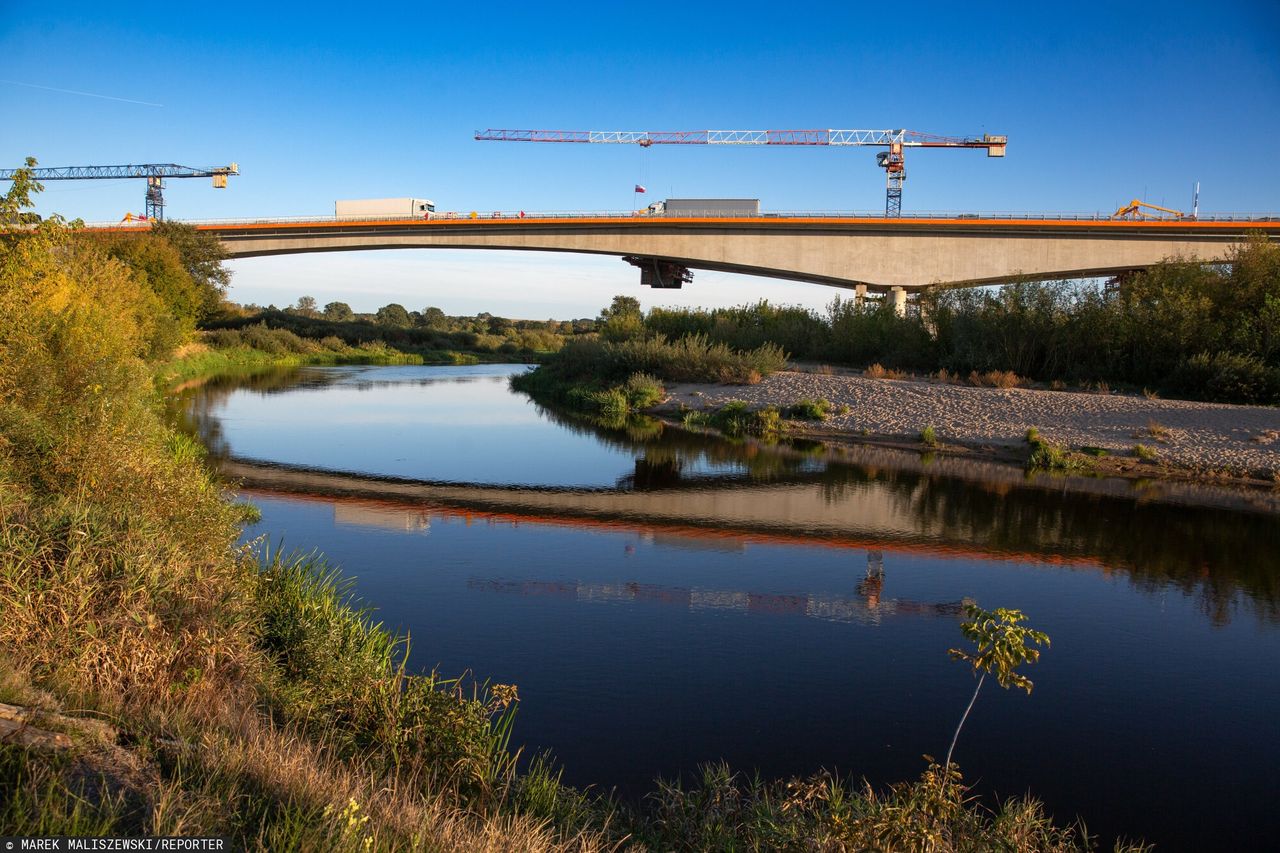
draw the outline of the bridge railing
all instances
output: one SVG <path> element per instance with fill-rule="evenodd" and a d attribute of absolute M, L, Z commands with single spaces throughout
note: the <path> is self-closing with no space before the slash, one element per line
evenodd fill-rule
<path fill-rule="evenodd" d="M 729 213 L 721 211 L 689 211 L 676 215 L 650 213 L 646 211 L 616 211 L 578 210 L 574 211 L 448 211 L 431 214 L 430 221 L 611 219 L 622 220 L 651 219 L 677 221 L 684 219 L 876 219 L 889 221 L 881 211 L 763 211 L 758 214 Z M 1170 222 L 1280 222 L 1280 213 L 1216 213 L 1182 218 L 1170 216 L 1147 217 L 1142 220 L 1124 220 L 1103 212 L 951 211 L 921 211 L 901 214 L 892 221 L 916 221 L 965 219 L 977 222 L 997 220 L 1036 221 L 1147 221 Z M 212 226 L 227 225 L 291 225 L 309 223 L 349 223 L 356 224 L 417 221 L 417 217 L 400 215 L 340 217 L 325 215 L 312 216 L 187 220 L 187 224 Z M 89 222 L 86 227 L 148 227 L 148 222 Z"/>

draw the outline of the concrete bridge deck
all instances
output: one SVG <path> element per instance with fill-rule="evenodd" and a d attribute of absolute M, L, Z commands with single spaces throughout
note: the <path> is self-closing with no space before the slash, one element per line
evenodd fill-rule
<path fill-rule="evenodd" d="M 1090 216 L 1025 217 L 974 214 L 893 218 L 853 215 L 767 214 L 756 217 L 676 217 L 621 214 L 435 214 L 430 220 L 322 218 L 194 223 L 198 229 L 219 235 L 232 258 L 319 252 L 417 248 L 522 250 L 600 254 L 667 261 L 693 269 L 717 270 L 877 291 L 914 291 L 931 285 L 974 286 L 1007 281 L 1015 277 L 1066 278 L 1116 275 L 1174 258 L 1202 262 L 1227 261 L 1234 246 L 1258 234 L 1280 239 L 1280 215 L 1239 218 L 1124 220 Z"/>

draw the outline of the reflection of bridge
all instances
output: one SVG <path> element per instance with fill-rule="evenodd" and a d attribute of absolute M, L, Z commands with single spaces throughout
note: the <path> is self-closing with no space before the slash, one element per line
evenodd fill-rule
<path fill-rule="evenodd" d="M 471 578 L 467 587 L 477 590 L 526 596 L 554 596 L 586 603 L 643 603 L 673 606 L 694 611 L 711 610 L 734 612 L 746 615 L 798 616 L 832 622 L 874 624 L 890 616 L 955 617 L 963 612 L 963 602 L 932 603 L 880 597 L 879 592 L 868 593 L 864 585 L 860 585 L 858 594 L 853 596 L 816 593 L 791 594 L 672 586 L 631 582 L 610 584 L 573 581 L 548 581 Z"/>
<path fill-rule="evenodd" d="M 1170 257 L 1219 262 L 1252 232 L 1280 236 L 1280 216 L 1259 218 L 1137 221 L 1051 215 L 1038 218 L 992 216 L 883 218 L 870 216 L 789 214 L 734 218 L 679 218 L 600 214 L 494 214 L 481 216 L 438 216 L 429 220 L 341 220 L 320 218 L 199 223 L 198 228 L 220 236 L 231 257 L 377 249 L 432 248 L 525 250 L 613 255 L 629 258 L 645 271 L 657 260 L 682 267 L 752 274 L 872 291 L 893 291 L 899 303 L 908 291 L 933 284 L 970 285 L 1007 281 L 1019 275 L 1052 278 L 1112 275 L 1146 267 Z"/>
<path fill-rule="evenodd" d="M 1239 602 L 1239 593 L 1264 619 L 1280 619 L 1276 578 L 1280 576 L 1280 557 L 1256 543 L 1274 541 L 1278 524 L 1273 504 L 1246 495 L 1221 504 L 1198 501 L 1214 494 L 1162 494 L 1107 480 L 1079 480 L 1070 490 L 1050 482 L 984 481 L 906 472 L 873 474 L 867 469 L 837 467 L 763 483 L 748 477 L 690 481 L 670 487 L 638 491 L 610 488 L 578 490 L 413 481 L 223 460 L 221 471 L 252 494 L 318 502 L 335 507 L 335 521 L 424 532 L 436 523 L 537 524 L 649 534 L 680 546 L 743 548 L 759 542 L 889 552 L 1095 567 L 1123 571 L 1140 587 L 1154 589 L 1169 584 L 1200 597 L 1216 622 L 1225 623 Z M 869 601 L 883 594 L 879 560 L 872 559 L 856 593 Z"/>
<path fill-rule="evenodd" d="M 220 472 L 252 491 L 324 499 L 348 505 L 335 518 L 340 522 L 409 530 L 430 528 L 427 513 L 502 521 L 654 531 L 703 539 L 880 549 L 1044 562 L 1095 563 L 1095 559 L 1079 554 L 1070 539 L 1058 539 L 1062 531 L 1040 528 L 1033 543 L 989 545 L 980 532 L 941 515 L 926 517 L 904 510 L 894 492 L 885 488 L 855 487 L 844 495 L 833 495 L 816 479 L 760 484 L 719 482 L 650 491 L 607 489 L 544 489 L 532 487 L 421 482 L 225 460 Z M 876 578 L 868 574 L 873 592 Z"/>

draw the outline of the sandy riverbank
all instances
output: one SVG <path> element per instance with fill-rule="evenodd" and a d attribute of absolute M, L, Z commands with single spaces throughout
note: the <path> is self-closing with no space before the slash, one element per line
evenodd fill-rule
<path fill-rule="evenodd" d="M 1159 462 L 1140 464 L 1155 473 L 1161 469 L 1266 480 L 1280 475 L 1280 409 L 1148 398 L 1140 396 L 1023 389 L 980 388 L 916 380 L 873 379 L 859 374 L 830 375 L 783 370 L 752 386 L 683 383 L 668 386 L 668 397 L 659 410 L 718 408 L 731 400 L 743 400 L 753 407 L 790 405 L 804 399 L 825 398 L 836 406 L 849 406 L 847 414 L 834 414 L 813 431 L 837 437 L 867 440 L 915 441 L 925 426 L 933 426 L 943 444 L 1001 455 L 1024 449 L 1027 429 L 1035 426 L 1047 440 L 1072 448 L 1105 448 L 1112 455 L 1106 467 L 1119 470 L 1140 466 L 1131 449 L 1140 443 L 1157 451 Z"/>

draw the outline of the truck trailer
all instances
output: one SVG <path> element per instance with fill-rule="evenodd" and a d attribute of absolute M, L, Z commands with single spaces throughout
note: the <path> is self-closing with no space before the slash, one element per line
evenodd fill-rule
<path fill-rule="evenodd" d="M 650 204 L 647 209 L 650 215 L 657 215 L 683 217 L 758 217 L 760 213 L 760 199 L 712 198 L 672 198 Z"/>
<path fill-rule="evenodd" d="M 335 202 L 335 214 L 337 218 L 357 218 L 370 217 L 379 218 L 396 216 L 413 219 L 428 219 L 435 211 L 434 202 L 426 199 L 410 198 L 384 198 L 375 199 L 339 200 Z"/>

